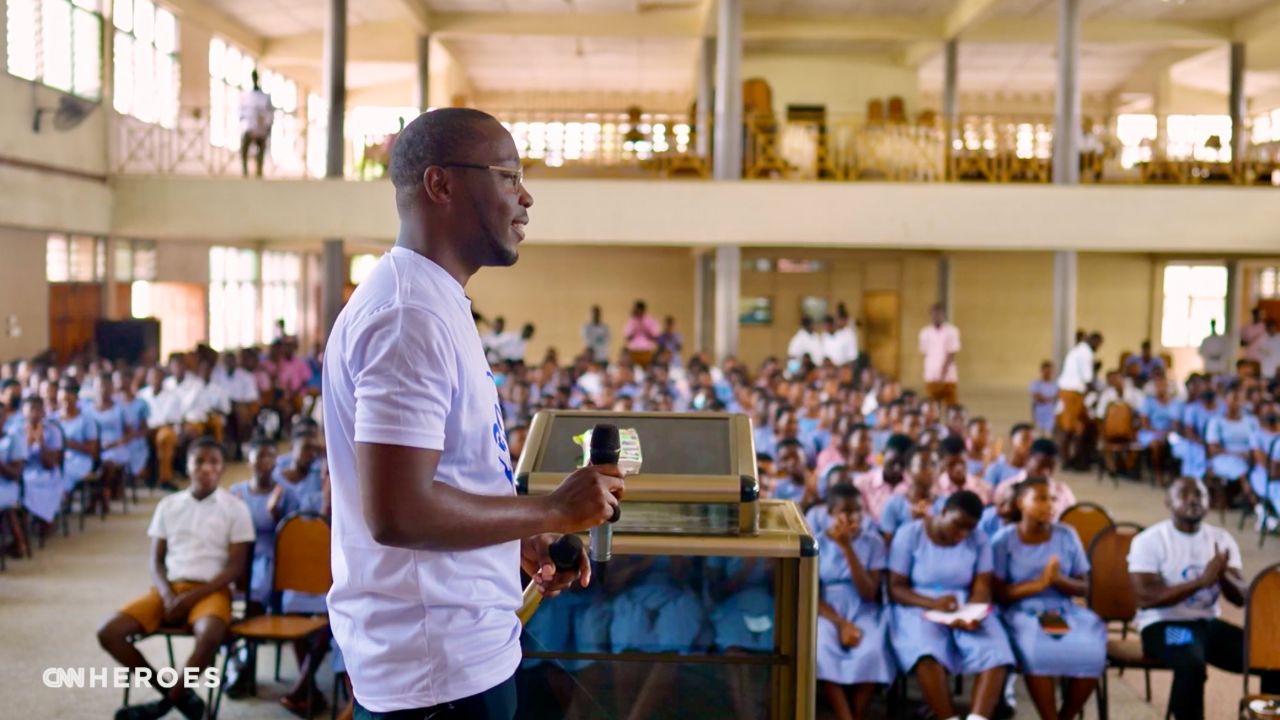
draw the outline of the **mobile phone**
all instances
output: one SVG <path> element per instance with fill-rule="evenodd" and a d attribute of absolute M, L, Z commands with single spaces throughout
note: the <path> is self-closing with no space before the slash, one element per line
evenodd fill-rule
<path fill-rule="evenodd" d="M 1039 614 L 1039 623 L 1042 630 L 1052 636 L 1061 636 L 1066 634 L 1070 629 L 1068 624 L 1059 612 L 1055 611 L 1047 611 Z"/>

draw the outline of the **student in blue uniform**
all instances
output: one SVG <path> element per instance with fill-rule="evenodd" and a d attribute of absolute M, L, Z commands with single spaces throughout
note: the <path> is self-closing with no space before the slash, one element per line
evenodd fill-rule
<path fill-rule="evenodd" d="M 1002 608 L 1002 616 L 1030 694 L 1042 720 L 1077 717 L 1096 688 L 1106 663 L 1107 627 L 1095 613 L 1072 602 L 1074 597 L 1081 597 L 1086 593 L 1089 564 L 1082 544 L 1073 528 L 1053 521 L 1053 506 L 1048 482 L 1041 477 L 1021 481 L 1013 493 L 1017 522 L 1001 530 L 992 541 L 994 560 L 993 587 Z M 1061 709 L 1056 706 L 1055 688 L 1062 677 L 1068 679 Z"/>
<path fill-rule="evenodd" d="M 149 407 L 145 401 L 137 396 L 133 370 L 126 367 L 122 367 L 116 371 L 113 380 L 118 393 L 118 401 L 125 415 L 128 458 L 128 470 L 135 477 L 141 477 L 149 461 L 150 451 L 147 442 Z"/>
<path fill-rule="evenodd" d="M 1226 389 L 1223 397 L 1225 410 L 1223 414 L 1209 419 L 1205 433 L 1205 440 L 1208 447 L 1209 471 L 1215 477 L 1229 485 L 1238 482 L 1248 474 L 1252 457 L 1252 438 L 1255 432 L 1260 429 L 1256 418 L 1244 412 L 1243 393 L 1239 386 L 1233 384 Z M 1242 487 L 1247 496 L 1251 496 L 1252 492 L 1246 482 Z"/>
<path fill-rule="evenodd" d="M 21 483 L 24 461 L 24 448 L 22 439 L 25 435 L 25 427 L 19 426 L 13 433 L 0 432 L 0 523 L 7 524 L 9 533 L 14 539 L 13 545 L 10 549 L 16 557 L 24 557 L 29 553 L 25 535 L 24 523 L 19 512 L 21 501 Z"/>
<path fill-rule="evenodd" d="M 40 531 L 46 533 L 48 524 L 52 523 L 61 508 L 67 487 L 58 464 L 64 440 L 52 422 L 46 419 L 43 400 L 32 395 L 23 402 L 26 425 L 18 439 L 21 443 L 23 499 L 23 505 L 30 514 L 45 524 Z"/>
<path fill-rule="evenodd" d="M 1181 476 L 1203 479 L 1208 469 L 1208 460 L 1205 438 L 1209 421 L 1214 417 L 1220 416 L 1224 410 L 1223 404 L 1219 402 L 1216 394 L 1211 388 L 1202 392 L 1195 400 L 1187 403 L 1184 408 L 1180 425 L 1181 433 L 1178 441 L 1171 445 L 1171 454 L 1181 461 Z"/>
<path fill-rule="evenodd" d="M 1171 396 L 1167 380 L 1162 374 L 1153 379 L 1155 390 L 1154 394 L 1146 396 L 1139 410 L 1141 426 L 1137 436 L 1137 441 L 1140 447 L 1149 451 L 1151 456 L 1151 462 L 1157 482 L 1163 486 L 1166 482 L 1165 460 L 1169 451 L 1168 435 L 1176 430 L 1178 421 L 1184 410 L 1182 403 Z"/>
<path fill-rule="evenodd" d="M 887 549 L 879 533 L 863 522 L 864 513 L 859 491 L 850 484 L 838 484 L 831 488 L 826 505 L 831 522 L 825 531 L 818 535 L 820 593 L 817 635 L 817 674 L 820 688 L 839 720 L 850 720 L 863 717 L 877 686 L 891 684 L 897 674 L 888 645 L 888 613 L 880 606 L 881 575 L 887 563 Z"/>
<path fill-rule="evenodd" d="M 249 459 L 254 478 L 231 486 L 230 492 L 240 498 L 249 507 L 255 530 L 255 539 L 251 564 L 251 579 L 249 601 L 257 605 L 260 612 L 269 604 L 274 577 L 274 559 L 276 530 L 280 520 L 297 510 L 298 500 L 293 490 L 275 480 L 273 474 L 278 454 L 275 443 L 263 437 L 252 442 Z"/>
<path fill-rule="evenodd" d="M 1052 436 L 1054 431 L 1056 414 L 1055 410 L 1059 391 L 1057 383 L 1054 377 L 1054 364 L 1047 360 L 1041 363 L 1040 370 L 1040 376 L 1030 384 L 1032 415 L 1035 425 L 1039 430 L 1042 436 Z"/>
<path fill-rule="evenodd" d="M 806 453 L 799 440 L 788 438 L 780 441 L 778 445 L 775 476 L 767 493 L 769 497 L 796 502 L 804 511 L 818 501 L 817 485 L 811 481 L 806 459 Z"/>
<path fill-rule="evenodd" d="M 934 454 L 924 449 L 914 449 L 907 459 L 907 488 L 904 494 L 894 493 L 883 508 L 878 525 L 886 539 L 891 539 L 898 529 L 910 522 L 933 514 L 933 507 L 938 498 L 937 489 L 937 461 Z"/>
<path fill-rule="evenodd" d="M 1007 452 L 1001 455 L 990 465 L 982 476 L 989 486 L 994 488 L 1007 479 L 1023 472 L 1030 457 L 1030 452 L 1032 444 L 1035 439 L 1035 431 L 1031 424 L 1025 423 L 1017 423 L 1011 429 L 1009 439 L 1009 447 Z"/>
<path fill-rule="evenodd" d="M 962 490 L 948 497 L 941 514 L 911 522 L 899 530 L 892 542 L 888 566 L 890 571 L 889 593 L 892 600 L 891 640 L 900 666 L 915 673 L 927 705 L 937 719 L 950 720 L 957 718 L 948 679 L 950 673 L 976 674 L 969 720 L 990 718 L 1001 696 L 1006 673 L 1015 661 L 1004 630 L 996 616 L 990 614 L 982 620 L 945 626 L 925 618 L 926 611 L 953 612 L 967 603 L 990 603 L 993 559 L 989 538 L 975 530 L 983 511 L 982 502 L 974 493 Z"/>
<path fill-rule="evenodd" d="M 124 409 L 115 399 L 113 379 L 109 373 L 101 373 L 97 378 L 93 402 L 82 405 L 83 415 L 98 427 L 98 444 L 102 489 L 106 498 L 117 497 L 123 490 L 123 472 L 129 461 L 127 425 Z"/>
<path fill-rule="evenodd" d="M 323 483 L 320 466 L 323 449 L 318 426 L 312 423 L 298 423 L 291 435 L 291 452 L 280 457 L 277 461 L 274 478 L 278 482 L 293 490 L 302 509 L 318 512 L 323 491 Z"/>
<path fill-rule="evenodd" d="M 1259 427 L 1255 432 L 1251 441 L 1251 447 L 1253 451 L 1253 467 L 1249 476 L 1249 484 L 1258 503 L 1255 507 L 1257 518 L 1257 527 L 1260 531 L 1265 518 L 1268 526 L 1266 531 L 1274 531 L 1280 524 L 1280 519 L 1275 516 L 1280 510 L 1280 481 L 1268 481 L 1272 478 L 1280 478 L 1280 413 L 1280 404 L 1273 402 L 1266 402 L 1261 404 L 1259 412 Z M 1272 507 L 1268 514 L 1262 505 L 1263 500 L 1269 502 Z"/>

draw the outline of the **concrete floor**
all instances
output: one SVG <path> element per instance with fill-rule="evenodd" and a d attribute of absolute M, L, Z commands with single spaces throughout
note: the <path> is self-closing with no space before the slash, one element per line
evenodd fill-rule
<path fill-rule="evenodd" d="M 69 538 L 56 537 L 31 560 L 10 561 L 7 572 L 0 575 L 0 677 L 5 678 L 0 695 L 0 718 L 109 718 L 120 704 L 120 691 L 105 689 L 56 689 L 46 687 L 41 679 L 46 667 L 110 667 L 113 661 L 96 645 L 95 628 L 114 611 L 148 587 L 146 526 L 158 497 L 144 497 L 142 504 L 123 516 L 116 511 L 104 523 L 92 518 L 83 534 L 73 530 Z M 1134 482 L 1100 483 L 1091 474 L 1067 476 L 1079 499 L 1096 501 L 1109 508 L 1116 519 L 1149 525 L 1166 517 L 1160 492 Z M 287 687 L 270 681 L 271 650 L 263 650 L 258 700 L 223 702 L 223 718 L 293 718 L 276 703 Z M 1122 679 L 1112 677 L 1111 717 L 1123 720 L 1163 717 L 1163 704 L 1158 711 L 1141 700 L 1141 675 L 1128 674 Z M 1211 671 L 1206 705 L 1213 720 L 1233 718 L 1241 687 L 1239 677 Z M 964 398 L 972 408 L 986 413 L 1000 429 L 1025 413 L 1018 398 L 976 394 Z M 1237 534 L 1248 575 L 1280 558 L 1280 539 L 1272 539 L 1261 551 L 1251 530 Z M 164 659 L 164 641 L 154 638 L 143 644 L 143 651 L 156 662 Z M 1153 674 L 1154 693 L 1158 703 L 1168 695 L 1168 673 Z M 295 677 L 292 655 L 286 652 L 282 675 L 286 682 Z M 227 484 L 245 475 L 246 469 L 241 465 L 229 473 Z M 333 676 L 325 670 L 320 683 L 328 694 Z M 1227 607 L 1226 618 L 1240 623 L 1240 610 Z M 189 646 L 179 639 L 174 646 L 181 660 Z M 1024 698 L 1019 717 L 1032 717 L 1029 704 Z M 1238 515 L 1229 516 L 1227 527 L 1234 532 Z M 1087 717 L 1097 717 L 1092 704 Z"/>

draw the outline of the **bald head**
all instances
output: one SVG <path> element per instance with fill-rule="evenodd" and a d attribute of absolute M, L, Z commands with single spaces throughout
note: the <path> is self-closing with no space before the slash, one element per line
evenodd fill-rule
<path fill-rule="evenodd" d="M 498 120 L 489 114 L 470 108 L 443 108 L 422 114 L 408 124 L 396 138 L 390 165 L 390 176 L 399 196 L 414 192 L 421 186 L 426 169 L 431 166 L 457 162 L 472 163 L 493 161 L 489 158 L 479 157 L 495 137 L 494 132 L 503 129 Z"/>

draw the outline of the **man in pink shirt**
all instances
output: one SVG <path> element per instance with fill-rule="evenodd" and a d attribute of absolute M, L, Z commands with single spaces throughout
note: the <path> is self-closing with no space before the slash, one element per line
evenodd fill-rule
<path fill-rule="evenodd" d="M 1077 502 L 1073 492 L 1066 483 L 1058 480 L 1054 477 L 1058 448 L 1055 441 L 1045 438 L 1033 441 L 1029 458 L 1023 471 L 1002 481 L 995 489 L 995 500 L 998 505 L 1006 495 L 1011 494 L 1017 484 L 1028 477 L 1043 477 L 1048 478 L 1052 502 L 1054 521 L 1056 522 L 1063 512 Z"/>
<path fill-rule="evenodd" d="M 868 473 L 854 477 L 854 484 L 862 494 L 867 513 L 878 523 L 885 506 L 894 494 L 906 494 L 908 483 L 904 482 L 907 457 L 910 453 L 913 443 L 906 435 L 894 434 L 887 440 L 883 464 Z"/>
<path fill-rule="evenodd" d="M 642 367 L 648 367 L 652 360 L 658 346 L 657 342 L 661 332 L 658 322 L 651 316 L 647 314 L 646 302 L 637 300 L 633 307 L 632 313 L 625 324 L 623 333 L 625 341 L 625 346 L 633 363 Z"/>
<path fill-rule="evenodd" d="M 923 377 L 927 397 L 948 406 L 956 404 L 958 375 L 956 365 L 956 358 L 961 346 L 958 327 L 946 322 L 944 307 L 939 303 L 931 307 L 931 323 L 923 328 L 919 334 L 919 348 L 923 358 Z"/>

